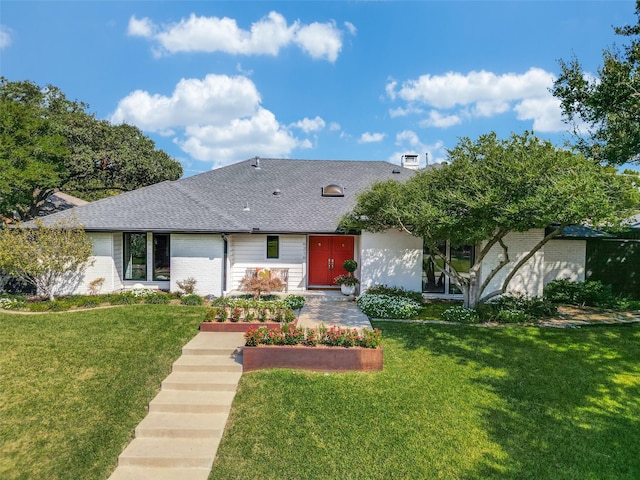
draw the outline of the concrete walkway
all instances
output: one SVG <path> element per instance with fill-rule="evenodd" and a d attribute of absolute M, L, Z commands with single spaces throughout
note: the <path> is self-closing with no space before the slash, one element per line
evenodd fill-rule
<path fill-rule="evenodd" d="M 149 405 L 148 414 L 135 430 L 135 437 L 118 458 L 118 466 L 108 480 L 207 480 L 222 436 L 242 372 L 241 348 L 244 344 L 243 333 L 218 333 L 200 332 L 184 346 L 181 357 L 173 364 L 172 373 L 161 383 L 161 390 Z M 306 295 L 306 302 L 299 316 L 299 326 L 317 328 L 322 322 L 328 327 L 335 325 L 348 328 L 372 328 L 368 318 L 362 314 L 352 298 L 331 292 Z"/>
<path fill-rule="evenodd" d="M 136 438 L 127 446 L 118 459 L 118 465 L 109 480 L 206 480 L 209 475 L 242 372 L 241 357 L 237 352 L 244 343 L 243 333 L 208 333 L 200 332 L 183 348 L 182 355 L 173 365 L 172 373 L 162 382 L 160 393 L 149 403 L 149 412 L 135 430 Z"/>
<path fill-rule="evenodd" d="M 317 328 L 322 323 L 327 327 L 335 326 L 353 329 L 372 328 L 371 324 L 367 316 L 362 313 L 352 298 L 344 296 L 340 297 L 313 297 L 311 296 L 306 298 L 306 302 L 299 315 L 298 326 L 309 328 Z"/>

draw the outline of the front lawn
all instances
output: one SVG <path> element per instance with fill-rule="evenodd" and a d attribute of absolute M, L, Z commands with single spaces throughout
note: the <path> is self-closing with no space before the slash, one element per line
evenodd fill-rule
<path fill-rule="evenodd" d="M 156 395 L 161 381 L 168 375 L 173 361 L 179 357 L 182 346 L 198 333 L 197 327 L 205 312 L 205 308 L 156 305 L 135 305 L 85 311 L 39 314 L 13 314 L 0 312 L 0 479 L 106 479 L 115 467 L 118 456 L 132 437 L 134 428 L 145 416 L 148 402 Z"/>
<path fill-rule="evenodd" d="M 528 478 L 533 479 L 640 479 L 640 325 L 576 329 L 544 329 L 529 327 L 480 328 L 476 327 L 375 322 L 374 326 L 383 330 L 384 372 L 329 374 L 281 370 L 253 372 L 243 375 L 230 418 L 210 479 L 369 479 L 373 478 L 478 479 Z"/>

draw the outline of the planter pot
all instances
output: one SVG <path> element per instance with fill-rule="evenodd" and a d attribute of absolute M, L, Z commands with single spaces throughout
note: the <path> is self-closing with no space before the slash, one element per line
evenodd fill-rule
<path fill-rule="evenodd" d="M 273 346 L 261 345 L 254 347 L 243 346 L 243 370 L 248 371 L 271 368 L 287 368 L 334 372 L 345 371 L 374 371 L 383 369 L 383 352 L 381 348 L 375 349 L 355 347 L 350 348 L 318 346 L 314 347 L 300 346 Z"/>
<path fill-rule="evenodd" d="M 341 287 L 341 292 L 345 295 L 346 295 L 350 296 L 355 294 L 356 289 L 356 285 L 348 285 L 342 284 Z"/>
<path fill-rule="evenodd" d="M 200 332 L 238 332 L 245 333 L 252 327 L 265 327 L 270 330 L 281 327 L 284 324 L 273 322 L 239 322 L 235 323 L 231 322 L 201 322 L 200 327 Z M 293 328 L 297 325 L 297 320 L 289 323 Z"/>

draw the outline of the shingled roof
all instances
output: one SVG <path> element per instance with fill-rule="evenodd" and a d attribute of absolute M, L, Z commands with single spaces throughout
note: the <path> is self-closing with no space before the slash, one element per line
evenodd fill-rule
<path fill-rule="evenodd" d="M 138 231 L 212 233 L 260 232 L 265 233 L 335 233 L 340 218 L 354 206 L 357 195 L 375 182 L 390 179 L 404 181 L 414 175 L 414 171 L 383 161 L 341 161 L 319 160 L 261 159 L 254 158 L 197 175 L 173 181 L 168 181 L 97 201 L 45 217 L 47 223 L 72 214 L 88 231 Z M 323 197 L 322 188 L 333 184 L 343 187 L 344 196 Z"/>

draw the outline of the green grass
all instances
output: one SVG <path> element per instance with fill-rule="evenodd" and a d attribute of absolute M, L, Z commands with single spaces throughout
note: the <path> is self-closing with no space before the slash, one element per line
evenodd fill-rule
<path fill-rule="evenodd" d="M 134 428 L 146 414 L 146 406 L 158 391 L 160 382 L 169 374 L 171 364 L 180 354 L 181 347 L 197 333 L 197 326 L 205 311 L 203 307 L 187 307 L 156 305 L 137 305 L 85 311 L 39 314 L 10 314 L 0 312 L 0 479 L 106 479 L 115 467 L 118 456 L 132 437 Z"/>
<path fill-rule="evenodd" d="M 280 370 L 252 372 L 243 376 L 210 479 L 370 479 L 374 478 L 397 479 L 640 479 L 640 325 L 559 330 L 517 327 L 493 328 L 375 322 L 384 334 L 385 361 L 384 372 L 333 374 Z"/>

